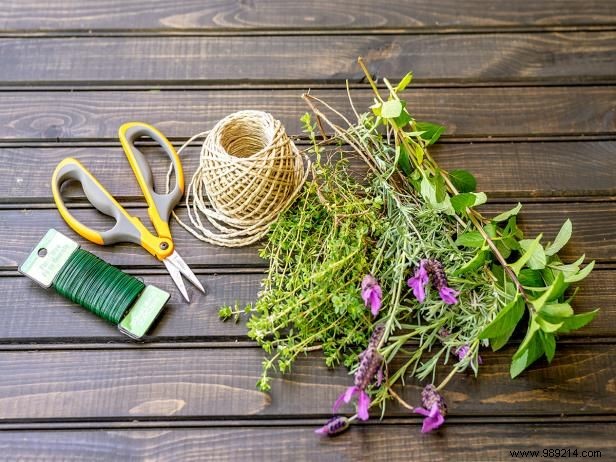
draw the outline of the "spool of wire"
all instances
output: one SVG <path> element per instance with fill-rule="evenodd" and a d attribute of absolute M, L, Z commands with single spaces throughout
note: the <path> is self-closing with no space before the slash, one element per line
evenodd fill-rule
<path fill-rule="evenodd" d="M 52 287 L 61 295 L 102 318 L 118 326 L 122 332 L 134 338 L 141 338 L 155 320 L 169 298 L 169 294 L 153 286 L 147 286 L 138 279 L 109 264 L 90 252 L 79 248 L 78 244 L 55 230 L 50 230 L 18 270 L 46 288 Z"/>

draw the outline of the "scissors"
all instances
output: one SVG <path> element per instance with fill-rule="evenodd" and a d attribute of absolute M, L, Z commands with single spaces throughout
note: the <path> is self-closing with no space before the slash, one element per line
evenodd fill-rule
<path fill-rule="evenodd" d="M 130 215 L 88 170 L 75 158 L 66 158 L 57 165 L 52 178 L 52 189 L 54 200 L 61 215 L 70 227 L 81 236 L 94 243 L 101 245 L 109 245 L 122 242 L 128 242 L 140 245 L 151 254 L 163 262 L 174 282 L 185 299 L 189 301 L 182 275 L 201 291 L 205 293 L 203 286 L 175 249 L 169 226 L 169 219 L 172 211 L 180 200 L 184 192 L 184 178 L 182 166 L 178 154 L 165 136 L 153 126 L 139 122 L 130 122 L 122 125 L 119 130 L 119 136 L 122 146 L 148 205 L 148 215 L 158 235 L 152 234 L 137 217 Z M 94 207 L 102 213 L 115 218 L 116 224 L 111 229 L 102 232 L 96 231 L 81 223 L 70 213 L 61 196 L 61 185 L 68 180 L 74 180 L 80 182 L 87 198 Z M 144 155 L 134 144 L 135 140 L 142 136 L 148 136 L 160 145 L 171 160 L 175 172 L 176 184 L 173 190 L 163 195 L 154 192 L 154 180 L 150 166 Z"/>

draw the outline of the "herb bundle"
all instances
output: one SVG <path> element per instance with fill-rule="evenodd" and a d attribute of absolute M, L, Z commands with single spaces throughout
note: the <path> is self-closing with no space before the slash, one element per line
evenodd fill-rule
<path fill-rule="evenodd" d="M 593 319 L 597 310 L 575 315 L 571 305 L 574 295 L 564 294 L 570 285 L 583 279 L 592 271 L 594 261 L 582 267 L 583 257 L 572 263 L 563 263 L 557 253 L 571 237 L 572 225 L 568 219 L 552 243 L 544 244 L 541 235 L 527 239 L 516 223 L 521 204 L 492 218 L 486 218 L 475 208 L 488 200 L 484 193 L 476 191 L 476 179 L 466 170 L 443 171 L 428 151 L 444 131 L 443 126 L 416 120 L 400 95 L 411 82 L 411 72 L 395 86 L 384 80 L 388 93 L 384 98 L 360 59 L 360 63 L 376 96 L 370 112 L 358 114 L 353 106 L 357 121 L 352 122 L 319 98 L 303 95 L 315 115 L 302 117 L 315 157 L 311 179 L 291 209 L 279 216 L 267 237 L 262 256 L 271 263 L 258 300 L 244 309 L 223 307 L 219 315 L 225 319 L 248 313 L 249 336 L 257 341 L 268 354 L 258 388 L 268 390 L 271 370 L 288 372 L 297 356 L 320 348 L 329 367 L 343 362 L 354 374 L 354 382 L 333 405 L 334 412 L 357 397 L 357 413 L 351 417 L 335 416 L 316 433 L 330 435 L 344 431 L 354 419 L 367 420 L 370 408 L 384 405 L 391 398 L 424 417 L 423 431 L 431 431 L 443 424 L 448 409 L 441 391 L 456 373 L 470 369 L 478 374 L 482 361 L 479 348 L 501 349 L 524 318 L 526 334 L 512 358 L 510 369 L 512 379 L 544 355 L 550 362 L 555 355 L 557 335 L 581 328 Z M 427 382 L 417 407 L 403 401 L 393 386 L 411 377 Z M 366 181 L 356 181 L 346 161 L 350 150 L 361 158 L 369 170 Z M 433 385 L 437 369 L 451 368 L 443 382 Z M 325 137 L 324 125 L 334 132 Z M 316 134 L 319 128 L 325 140 Z"/>

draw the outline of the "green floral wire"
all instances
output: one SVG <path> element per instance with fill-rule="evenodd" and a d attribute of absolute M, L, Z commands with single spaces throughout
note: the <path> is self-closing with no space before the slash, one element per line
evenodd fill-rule
<path fill-rule="evenodd" d="M 53 286 L 57 292 L 66 298 L 82 306 L 98 316 L 114 324 L 119 324 L 128 309 L 145 287 L 144 283 L 132 276 L 109 264 L 86 250 L 77 249 L 69 258 L 54 281 Z"/>

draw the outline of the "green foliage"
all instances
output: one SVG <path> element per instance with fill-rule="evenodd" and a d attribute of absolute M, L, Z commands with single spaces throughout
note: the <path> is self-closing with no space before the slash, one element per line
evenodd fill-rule
<path fill-rule="evenodd" d="M 476 192 L 477 180 L 466 170 L 442 171 L 429 153 L 428 147 L 439 139 L 445 127 L 415 120 L 399 95 L 412 80 L 409 72 L 394 89 L 385 79 L 389 94 L 385 100 L 378 95 L 370 113 L 362 113 L 356 123 L 327 140 L 338 150 L 332 157 L 344 157 L 350 144 L 371 167 L 366 183 L 357 183 L 347 171 L 345 162 L 330 163 L 321 160 L 321 147 L 315 133 L 316 126 L 307 114 L 301 119 L 317 159 L 312 177 L 293 206 L 274 222 L 261 255 L 271 263 L 257 302 L 247 308 L 249 335 L 268 353 L 258 385 L 263 391 L 269 389 L 271 371 L 288 372 L 298 356 L 319 348 L 328 366 L 343 364 L 353 369 L 375 323 L 382 323 L 386 328 L 379 350 L 388 365 L 389 377 L 385 385 L 372 391 L 374 403 L 383 403 L 390 395 L 390 387 L 410 376 L 423 380 L 434 376 L 438 368 L 448 364 L 456 372 L 470 368 L 477 374 L 480 345 L 498 350 L 506 346 L 518 328 L 526 335 L 512 358 L 510 373 L 513 378 L 543 356 L 550 362 L 556 353 L 556 336 L 583 327 L 596 316 L 596 311 L 576 315 L 566 292 L 570 285 L 583 279 L 593 270 L 594 261 L 583 267 L 584 257 L 572 263 L 563 263 L 557 255 L 572 235 L 572 225 L 568 219 L 552 243 L 542 243 L 542 235 L 527 239 L 516 223 L 521 204 L 488 220 L 474 209 L 488 200 L 484 192 Z M 457 304 L 445 305 L 434 288 L 428 287 L 425 302 L 418 303 L 406 283 L 424 257 L 441 261 L 451 285 L 459 294 Z M 382 288 L 383 308 L 374 320 L 361 299 L 360 284 L 366 273 L 375 276 Z M 244 310 L 223 306 L 220 317 L 237 320 Z M 469 351 L 464 357 L 456 357 L 461 346 Z M 319 113 L 322 122 L 328 122 L 325 114 Z"/>
<path fill-rule="evenodd" d="M 459 193 L 466 193 L 475 192 L 477 184 L 475 177 L 469 172 L 465 170 L 458 169 L 456 170 L 451 170 L 448 175 L 452 183 Z"/>

